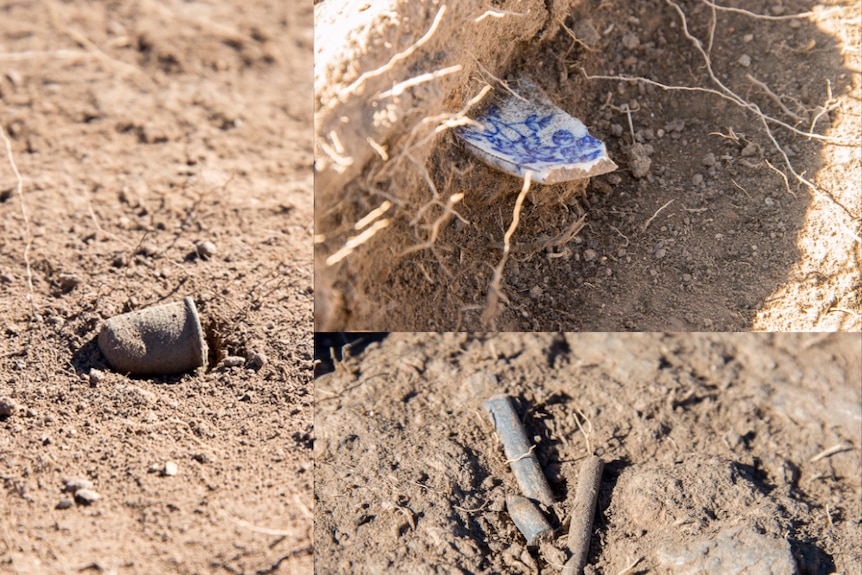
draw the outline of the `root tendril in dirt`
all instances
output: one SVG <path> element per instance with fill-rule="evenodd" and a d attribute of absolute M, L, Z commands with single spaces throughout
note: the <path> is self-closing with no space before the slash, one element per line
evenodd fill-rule
<path fill-rule="evenodd" d="M 27 277 L 27 282 L 29 294 L 28 298 L 30 302 L 34 320 L 37 316 L 32 278 L 32 271 L 29 255 L 32 245 L 33 238 L 23 193 L 23 180 L 15 162 L 10 142 L 3 127 L 2 122 L 0 122 L 0 137 L 4 142 L 6 150 L 7 159 L 16 178 L 16 192 L 19 198 L 22 217 L 24 222 L 25 245 L 23 253 Z"/>
<path fill-rule="evenodd" d="M 381 75 L 390 70 L 401 61 L 409 57 L 419 48 L 432 38 L 439 25 L 446 10 L 446 5 L 442 5 L 434 19 L 428 31 L 416 42 L 405 50 L 392 57 L 387 64 L 376 69 L 362 74 L 352 83 L 339 93 L 339 100 L 346 101 L 348 97 L 362 89 L 366 81 L 370 79 Z"/>
<path fill-rule="evenodd" d="M 502 273 L 509 255 L 510 249 L 510 241 L 520 221 L 520 215 L 523 202 L 530 188 L 532 172 L 526 170 L 524 180 L 524 184 L 516 200 L 513 212 L 513 217 L 512 222 L 504 236 L 504 246 L 502 256 L 494 271 L 494 274 L 488 292 L 487 304 L 482 317 L 484 322 L 490 322 L 499 313 L 498 304 L 500 299 L 508 303 L 508 300 L 501 290 Z"/>

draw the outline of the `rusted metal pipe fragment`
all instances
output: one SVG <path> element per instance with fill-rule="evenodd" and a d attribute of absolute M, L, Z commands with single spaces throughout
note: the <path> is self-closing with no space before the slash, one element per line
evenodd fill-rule
<path fill-rule="evenodd" d="M 515 411 L 510 397 L 504 394 L 495 394 L 485 402 L 484 406 L 490 415 L 503 444 L 505 455 L 518 482 L 524 496 L 550 506 L 554 501 L 554 496 L 536 456 L 532 453 L 532 446 L 528 439 L 522 423 Z"/>
<path fill-rule="evenodd" d="M 543 514 L 533 502 L 525 497 L 509 494 L 506 500 L 507 510 L 514 522 L 516 526 L 525 538 L 528 547 L 535 547 L 539 545 L 543 539 L 548 538 L 553 534 L 553 529 Z"/>
<path fill-rule="evenodd" d="M 562 571 L 562 575 L 581 575 L 588 559 L 593 524 L 604 463 L 598 456 L 589 456 L 581 465 L 575 494 L 572 506 L 570 527 L 568 539 L 568 547 L 572 554 Z"/>

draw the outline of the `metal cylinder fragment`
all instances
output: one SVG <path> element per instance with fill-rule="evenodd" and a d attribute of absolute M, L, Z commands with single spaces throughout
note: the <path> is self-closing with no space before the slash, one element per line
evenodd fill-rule
<path fill-rule="evenodd" d="M 525 497 L 509 494 L 506 500 L 507 510 L 516 526 L 525 538 L 528 547 L 535 547 L 539 545 L 544 538 L 550 537 L 553 533 L 553 529 L 543 514 L 534 503 Z"/>
<path fill-rule="evenodd" d="M 587 562 L 592 534 L 592 528 L 604 464 L 598 456 L 589 456 L 581 465 L 576 489 L 572 504 L 570 528 L 568 538 L 568 547 L 572 554 L 563 569 L 562 575 L 581 575 Z"/>
<path fill-rule="evenodd" d="M 504 452 L 524 496 L 549 506 L 554 503 L 554 496 L 536 456 L 532 453 L 532 446 L 528 439 L 522 423 L 515 411 L 510 397 L 504 394 L 495 394 L 485 402 L 484 406 L 489 413 L 504 446 Z"/>
<path fill-rule="evenodd" d="M 134 375 L 167 375 L 188 371 L 207 364 L 207 346 L 196 307 L 192 297 L 185 297 L 183 301 L 148 308 L 116 316 L 106 321 L 98 337 L 98 345 L 110 365 L 117 371 Z"/>

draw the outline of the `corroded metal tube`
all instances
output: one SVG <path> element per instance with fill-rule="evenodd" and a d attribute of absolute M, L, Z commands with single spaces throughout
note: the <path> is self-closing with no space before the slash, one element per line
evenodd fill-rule
<path fill-rule="evenodd" d="M 592 528 L 604 464 L 598 456 L 589 456 L 581 465 L 576 489 L 572 505 L 570 528 L 568 538 L 568 547 L 572 554 L 563 569 L 562 575 L 581 575 L 587 562 L 592 534 Z"/>
<path fill-rule="evenodd" d="M 528 547 L 534 547 L 538 546 L 542 539 L 550 537 L 553 533 L 553 529 L 543 514 L 533 502 L 525 497 L 509 494 L 506 500 L 507 510 L 518 530 L 522 533 L 526 540 Z"/>
<path fill-rule="evenodd" d="M 485 402 L 484 406 L 489 413 L 503 444 L 505 455 L 518 482 L 524 496 L 549 506 L 554 503 L 554 496 L 536 456 L 532 453 L 532 446 L 528 439 L 522 423 L 515 411 L 510 397 L 504 394 L 495 394 Z"/>

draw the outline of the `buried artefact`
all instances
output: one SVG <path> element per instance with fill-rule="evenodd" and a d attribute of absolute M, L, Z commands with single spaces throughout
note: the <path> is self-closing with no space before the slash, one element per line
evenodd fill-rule
<path fill-rule="evenodd" d="M 165 375 L 179 373 L 201 367 L 206 367 L 208 350 L 195 304 L 191 297 L 185 297 L 183 301 L 148 308 L 116 316 L 106 321 L 98 337 L 98 345 L 110 365 L 117 371 L 133 375 Z"/>
<path fill-rule="evenodd" d="M 512 93 L 500 102 L 490 106 L 471 123 L 457 129 L 456 133 L 462 138 L 467 149 L 482 161 L 508 174 L 523 178 L 530 171 L 532 181 L 548 185 L 600 175 L 616 170 L 617 166 L 607 155 L 605 144 L 589 134 L 584 124 L 554 105 L 532 80 L 522 77 Z"/>

